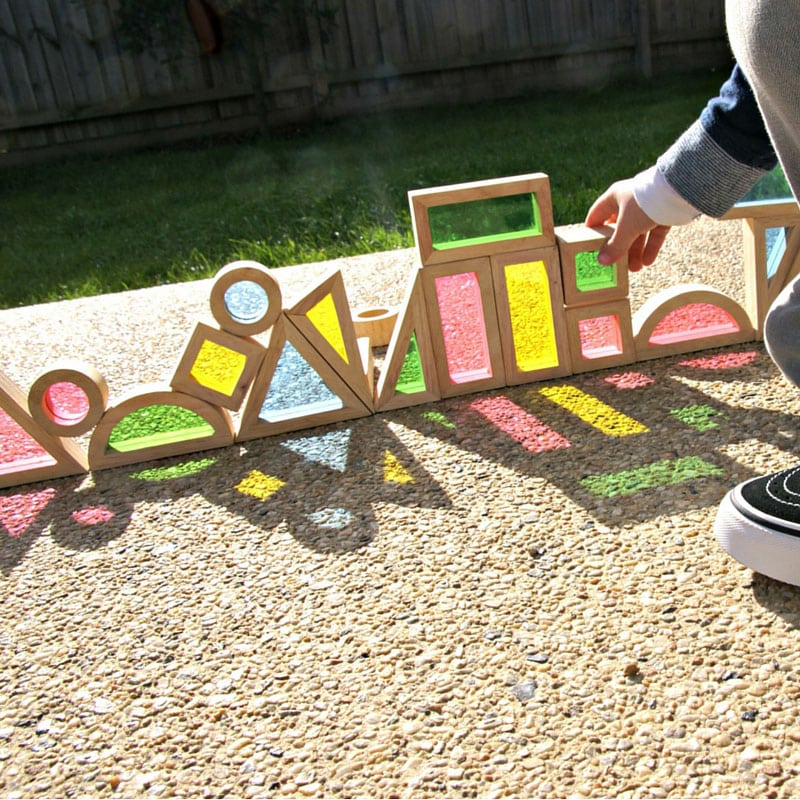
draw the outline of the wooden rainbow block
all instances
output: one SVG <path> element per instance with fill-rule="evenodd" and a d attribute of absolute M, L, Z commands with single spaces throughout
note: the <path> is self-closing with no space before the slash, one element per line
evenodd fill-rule
<path fill-rule="evenodd" d="M 565 309 L 572 369 L 574 373 L 625 365 L 632 363 L 636 357 L 632 328 L 630 305 L 626 298 L 589 306 L 580 306 L 570 307 Z"/>
<path fill-rule="evenodd" d="M 512 385 L 568 375 L 572 371 L 563 301 L 558 252 L 556 246 L 541 249 L 513 252 L 491 257 L 493 280 L 506 383 Z"/>
<path fill-rule="evenodd" d="M 415 240 L 422 264 L 426 266 L 517 250 L 543 247 L 555 244 L 549 178 L 544 173 L 465 183 L 413 191 L 408 194 Z"/>
<path fill-rule="evenodd" d="M 612 232 L 611 227 L 589 228 L 583 225 L 556 226 L 555 231 L 560 256 L 564 303 L 568 307 L 598 303 L 627 297 L 629 288 L 628 280 L 627 257 L 610 266 L 601 265 L 597 260 L 598 251 L 606 243 Z"/>

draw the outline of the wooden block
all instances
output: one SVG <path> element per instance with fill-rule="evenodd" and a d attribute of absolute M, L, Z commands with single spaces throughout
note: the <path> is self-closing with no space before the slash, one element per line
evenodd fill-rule
<path fill-rule="evenodd" d="M 353 386 L 344 380 L 319 353 L 287 314 L 282 314 L 272 329 L 266 355 L 256 376 L 245 404 L 236 437 L 240 441 L 309 428 L 369 415 L 373 404 L 365 405 Z M 367 387 L 360 354 L 358 354 L 358 384 L 363 393 Z"/>
<path fill-rule="evenodd" d="M 441 396 L 446 397 L 497 388 L 506 384 L 490 261 L 488 257 L 426 267 L 421 270 L 422 286 L 428 318 L 431 340 Z"/>
<path fill-rule="evenodd" d="M 590 306 L 578 306 L 565 309 L 572 369 L 576 373 L 629 364 L 635 360 L 636 354 L 633 337 L 630 306 L 627 298 Z"/>
<path fill-rule="evenodd" d="M 627 297 L 629 288 L 627 262 L 627 256 L 612 266 L 601 266 L 596 259 L 597 252 L 608 240 L 614 230 L 608 226 L 593 228 L 579 225 L 559 226 L 555 228 L 561 263 L 564 303 L 567 307 L 598 303 Z"/>
<path fill-rule="evenodd" d="M 684 284 L 667 289 L 648 299 L 633 317 L 637 361 L 752 341 L 757 334 L 745 310 L 736 302 L 718 290 L 706 286 L 694 284 Z"/>
<path fill-rule="evenodd" d="M 88 470 L 88 458 L 83 449 L 76 443 L 52 434 L 41 425 L 28 413 L 25 394 L 7 375 L 0 371 L 0 489 L 38 481 L 54 479 L 84 473 Z"/>
<path fill-rule="evenodd" d="M 400 310 L 398 323 L 394 327 L 377 385 L 375 405 L 376 411 L 395 409 L 439 400 L 441 396 L 419 267 L 412 274 L 408 289 Z"/>
<path fill-rule="evenodd" d="M 554 246 L 537 250 L 528 250 L 491 257 L 492 272 L 499 329 L 507 384 L 518 384 L 568 375 L 572 372 L 564 308 L 558 249 Z"/>
<path fill-rule="evenodd" d="M 372 347 L 382 347 L 387 346 L 391 338 L 398 316 L 398 309 L 382 308 L 364 308 L 357 311 L 353 318 L 354 329 L 357 337 L 368 337 Z"/>
<path fill-rule="evenodd" d="M 739 203 L 732 207 L 721 219 L 726 221 L 736 219 L 758 219 L 769 218 L 774 220 L 780 218 L 787 220 L 786 225 L 798 224 L 800 220 L 800 207 L 794 199 L 782 199 L 780 200 L 769 200 Z"/>
<path fill-rule="evenodd" d="M 93 432 L 89 446 L 89 463 L 92 470 L 104 469 L 228 446 L 234 442 L 233 422 L 229 413 L 198 398 L 160 385 L 140 387 L 107 410 Z"/>
<path fill-rule="evenodd" d="M 527 175 L 465 183 L 413 191 L 408 194 L 415 239 L 422 265 L 431 265 L 525 249 L 537 248 L 555 244 L 549 177 L 541 172 Z"/>
<path fill-rule="evenodd" d="M 237 261 L 224 266 L 215 276 L 210 295 L 211 312 L 221 329 L 233 334 L 246 337 L 267 331 L 279 317 L 282 309 L 282 296 L 279 284 L 267 268 L 255 261 Z"/>
<path fill-rule="evenodd" d="M 356 334 L 341 272 L 337 268 L 292 307 L 285 311 L 285 315 L 330 366 L 351 388 L 368 409 L 372 409 L 373 398 L 365 386 Z"/>
<path fill-rule="evenodd" d="M 171 381 L 171 386 L 175 391 L 184 392 L 214 405 L 218 405 L 234 411 L 239 409 L 266 352 L 265 348 L 256 340 L 239 336 L 198 323 L 184 349 Z"/>
<path fill-rule="evenodd" d="M 55 365 L 34 381 L 28 395 L 29 412 L 39 425 L 53 435 L 62 437 L 79 436 L 90 431 L 100 420 L 107 407 L 109 394 L 107 384 L 103 376 L 93 367 L 78 361 L 64 361 Z"/>

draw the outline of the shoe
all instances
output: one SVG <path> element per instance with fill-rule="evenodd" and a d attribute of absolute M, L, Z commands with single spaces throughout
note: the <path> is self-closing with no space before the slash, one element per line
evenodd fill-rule
<path fill-rule="evenodd" d="M 800 586 L 800 465 L 765 477 L 754 478 L 738 485 L 727 494 L 720 505 L 713 529 L 720 544 L 726 552 L 739 562 L 761 574 L 789 584 Z"/>

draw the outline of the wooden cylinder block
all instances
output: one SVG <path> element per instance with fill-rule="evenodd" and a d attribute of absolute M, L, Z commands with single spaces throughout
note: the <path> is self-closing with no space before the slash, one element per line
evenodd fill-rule
<path fill-rule="evenodd" d="M 357 337 L 369 337 L 371 347 L 380 347 L 388 345 L 391 338 L 398 315 L 397 309 L 379 308 L 366 308 L 358 311 L 354 317 L 353 322 Z"/>

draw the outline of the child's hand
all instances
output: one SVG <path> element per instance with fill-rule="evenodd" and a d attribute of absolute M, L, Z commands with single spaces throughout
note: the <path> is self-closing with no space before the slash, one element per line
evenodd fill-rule
<path fill-rule="evenodd" d="M 639 271 L 642 267 L 653 263 L 671 227 L 655 223 L 639 206 L 634 196 L 632 179 L 615 182 L 594 202 L 587 215 L 585 224 L 590 227 L 597 227 L 606 224 L 615 224 L 615 231 L 598 254 L 598 261 L 602 264 L 609 265 L 615 263 L 627 253 L 628 257 L 628 270 Z"/>

